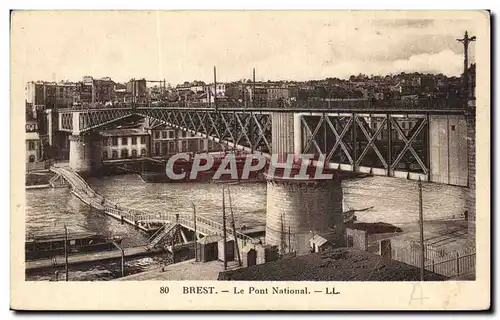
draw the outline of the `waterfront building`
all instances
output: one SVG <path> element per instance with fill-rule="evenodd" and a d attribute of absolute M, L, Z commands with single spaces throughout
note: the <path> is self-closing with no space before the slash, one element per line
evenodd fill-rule
<path fill-rule="evenodd" d="M 101 155 L 103 160 L 116 159 L 122 159 L 144 157 L 148 155 L 148 132 L 138 128 L 134 128 L 130 129 L 113 129 L 100 132 L 101 142 Z"/>
<path fill-rule="evenodd" d="M 159 124 L 151 129 L 151 152 L 152 156 L 161 157 L 169 156 L 181 152 L 202 152 L 214 147 L 214 143 L 209 143 L 207 139 L 182 130 L 173 128 L 163 124 Z"/>
<path fill-rule="evenodd" d="M 38 124 L 36 120 L 30 120 L 26 119 L 25 134 L 26 156 L 26 163 L 31 163 L 39 161 L 42 159 L 42 146 L 40 138 L 38 131 Z"/>

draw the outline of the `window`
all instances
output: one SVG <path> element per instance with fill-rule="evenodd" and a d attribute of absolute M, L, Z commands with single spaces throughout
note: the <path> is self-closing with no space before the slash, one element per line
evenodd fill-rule
<path fill-rule="evenodd" d="M 200 151 L 204 151 L 205 147 L 204 149 L 204 142 L 205 141 L 201 140 L 199 142 L 199 149 Z"/>
<path fill-rule="evenodd" d="M 141 144 L 146 144 L 146 137 L 145 136 L 141 136 L 140 141 Z"/>
<path fill-rule="evenodd" d="M 160 131 L 155 131 L 155 139 L 159 139 L 160 137 Z"/>
<path fill-rule="evenodd" d="M 35 144 L 35 142 L 33 141 L 28 141 L 28 150 L 34 150 L 36 149 Z"/>
<path fill-rule="evenodd" d="M 147 156 L 147 151 L 144 147 L 142 150 L 141 148 L 141 156 Z"/>
<path fill-rule="evenodd" d="M 122 145 L 127 145 L 128 143 L 128 138 L 127 137 L 123 137 L 122 140 Z"/>
<path fill-rule="evenodd" d="M 128 154 L 128 149 L 122 149 L 121 152 L 121 158 L 128 158 L 129 152 Z"/>
<path fill-rule="evenodd" d="M 187 141 L 182 141 L 182 150 L 180 151 L 187 151 Z"/>
<path fill-rule="evenodd" d="M 174 153 L 176 151 L 175 148 L 175 144 L 173 141 L 169 142 L 168 147 L 169 154 L 170 153 Z"/>
<path fill-rule="evenodd" d="M 161 155 L 160 150 L 160 143 L 158 142 L 156 143 L 155 144 L 155 148 L 154 152 L 155 150 L 155 155 Z"/>
<path fill-rule="evenodd" d="M 118 144 L 118 138 L 116 137 L 112 137 L 112 144 L 113 146 L 117 146 Z"/>
<path fill-rule="evenodd" d="M 186 132 L 184 131 L 182 131 L 182 137 L 186 137 Z"/>
<path fill-rule="evenodd" d="M 35 156 L 34 155 L 30 155 L 29 158 L 29 162 L 35 162 Z"/>
<path fill-rule="evenodd" d="M 108 144 L 108 138 L 103 138 L 102 140 L 102 144 L 103 146 L 107 146 Z"/>
<path fill-rule="evenodd" d="M 117 159 L 118 157 L 118 152 L 115 150 L 113 150 L 112 153 L 112 157 L 113 159 Z"/>
<path fill-rule="evenodd" d="M 132 145 L 136 145 L 137 143 L 137 137 L 133 136 L 135 137 L 132 137 Z"/>
<path fill-rule="evenodd" d="M 174 137 L 174 131 L 173 130 L 169 130 L 168 133 L 168 137 L 171 139 L 175 138 Z"/>
<path fill-rule="evenodd" d="M 132 152 L 132 156 L 133 158 L 137 157 L 138 153 L 137 155 L 137 150 L 133 149 Z"/>
<path fill-rule="evenodd" d="M 107 160 L 108 158 L 108 152 L 106 151 L 105 150 L 102 154 L 102 156 L 103 160 Z"/>
<path fill-rule="evenodd" d="M 162 147 L 161 145 L 162 151 L 162 155 L 167 155 L 168 153 L 167 147 L 167 143 L 162 143 Z"/>
<path fill-rule="evenodd" d="M 168 135 L 167 131 L 162 131 L 162 139 L 166 139 L 167 137 L 167 133 Z"/>
<path fill-rule="evenodd" d="M 455 131 L 455 125 L 451 125 L 451 131 Z"/>

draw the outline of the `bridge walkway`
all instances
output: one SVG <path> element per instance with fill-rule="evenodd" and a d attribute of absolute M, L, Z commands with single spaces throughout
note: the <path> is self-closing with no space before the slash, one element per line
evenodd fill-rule
<path fill-rule="evenodd" d="M 133 208 L 125 208 L 95 192 L 82 177 L 70 169 L 63 167 L 53 166 L 49 169 L 55 173 L 61 175 L 70 185 L 72 189 L 71 192 L 73 194 L 83 202 L 91 207 L 101 211 L 112 217 L 132 225 L 137 228 L 147 232 L 151 231 L 149 225 L 154 223 L 163 225 L 175 223 L 190 231 L 194 231 L 194 223 L 191 218 L 183 215 L 162 212 L 154 213 L 148 212 Z M 197 215 L 196 222 L 196 230 L 199 235 L 205 236 L 215 234 L 222 236 L 224 228 L 222 224 Z M 243 233 L 236 231 L 236 235 L 239 244 L 244 245 L 254 242 L 252 238 Z M 226 232 L 228 236 L 233 236 L 233 229 L 226 226 Z"/>

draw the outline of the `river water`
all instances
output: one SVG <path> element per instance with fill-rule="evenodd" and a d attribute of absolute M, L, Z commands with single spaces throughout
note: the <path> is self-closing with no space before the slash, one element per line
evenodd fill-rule
<path fill-rule="evenodd" d="M 192 215 L 192 202 L 196 205 L 197 213 L 211 219 L 221 221 L 222 202 L 221 185 L 210 183 L 146 183 L 137 175 L 132 174 L 89 179 L 89 183 L 95 191 L 122 205 L 154 212 L 163 211 L 188 215 Z M 54 189 L 26 190 L 26 233 L 34 233 L 41 231 L 62 231 L 65 223 L 70 231 L 90 231 L 109 236 L 115 235 L 123 237 L 122 245 L 126 247 L 143 245 L 149 236 L 128 225 L 94 211 L 70 194 L 69 189 Z M 400 225 L 418 221 L 418 187 L 416 182 L 402 179 L 382 177 L 368 177 L 368 178 L 343 181 L 344 205 L 346 209 L 360 209 L 373 206 L 372 210 L 356 213 L 359 222 L 384 222 Z M 466 188 L 428 183 L 423 183 L 423 207 L 425 220 L 437 220 L 459 218 L 465 210 Z M 233 210 L 237 226 L 265 225 L 266 183 L 244 183 L 230 187 Z M 69 280 L 108 280 L 119 276 L 119 263 L 103 263 L 90 266 L 70 266 Z M 164 257 L 148 257 L 134 259 L 126 262 L 126 273 L 130 274 L 158 267 L 164 261 Z M 54 278 L 54 270 L 46 270 L 27 274 L 27 280 L 50 280 Z"/>

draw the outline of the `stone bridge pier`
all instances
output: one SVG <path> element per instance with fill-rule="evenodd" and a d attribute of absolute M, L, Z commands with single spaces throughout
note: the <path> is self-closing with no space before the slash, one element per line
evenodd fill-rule
<path fill-rule="evenodd" d="M 69 165 L 72 170 L 79 173 L 87 173 L 91 171 L 92 167 L 92 152 L 91 143 L 89 137 L 84 135 L 77 135 L 73 134 L 69 136 Z"/>
<path fill-rule="evenodd" d="M 266 244 L 277 245 L 282 253 L 294 251 L 297 255 L 310 254 L 310 239 L 317 234 L 328 235 L 328 239 L 335 239 L 336 244 L 343 243 L 344 238 L 342 232 L 343 214 L 342 202 L 343 194 L 340 180 L 336 179 L 332 180 L 296 179 L 293 173 L 290 178 L 283 177 L 283 170 L 277 169 L 274 175 L 267 174 L 266 240 Z M 301 152 L 301 127 L 300 116 L 292 113 L 272 113 L 272 154 L 279 154 L 279 161 L 285 163 L 288 154 L 292 154 L 297 158 Z"/>

